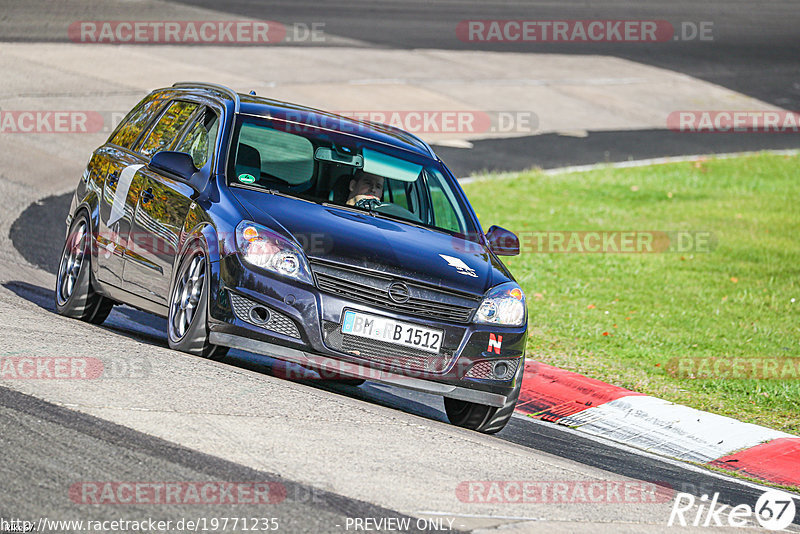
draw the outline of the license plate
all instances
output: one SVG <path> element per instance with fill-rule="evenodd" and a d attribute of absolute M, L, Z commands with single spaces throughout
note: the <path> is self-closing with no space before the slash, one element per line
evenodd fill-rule
<path fill-rule="evenodd" d="M 405 346 L 433 353 L 438 353 L 441 347 L 443 332 L 439 330 L 427 328 L 413 324 L 354 311 L 347 310 L 344 314 L 341 327 L 342 333 Z"/>

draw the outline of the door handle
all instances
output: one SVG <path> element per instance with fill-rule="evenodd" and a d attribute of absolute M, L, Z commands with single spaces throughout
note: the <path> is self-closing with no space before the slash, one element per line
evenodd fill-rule
<path fill-rule="evenodd" d="M 154 197 L 154 195 L 151 188 L 147 188 L 149 189 L 143 191 L 141 194 L 142 199 L 142 203 L 145 204 L 149 203 Z"/>
<path fill-rule="evenodd" d="M 118 182 L 119 176 L 117 171 L 113 171 L 115 172 L 109 173 L 107 180 L 107 184 L 108 186 L 112 186 Z"/>

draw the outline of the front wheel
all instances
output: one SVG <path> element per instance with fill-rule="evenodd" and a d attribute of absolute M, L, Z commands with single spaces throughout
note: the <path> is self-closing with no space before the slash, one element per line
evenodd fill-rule
<path fill-rule="evenodd" d="M 89 220 L 86 214 L 82 212 L 75 219 L 70 228 L 63 248 L 57 276 L 55 291 L 55 303 L 56 311 L 61 315 L 89 322 L 93 324 L 101 324 L 106 319 L 115 303 L 93 290 L 91 283 L 91 238 Z"/>
<path fill-rule="evenodd" d="M 512 416 L 520 394 L 522 380 L 524 372 L 524 359 L 520 364 L 520 370 L 515 378 L 516 385 L 507 398 L 506 403 L 501 407 L 495 407 L 444 397 L 445 410 L 449 421 L 454 425 L 488 434 L 493 434 L 503 429 Z"/>
<path fill-rule="evenodd" d="M 184 255 L 173 281 L 169 305 L 168 324 L 168 341 L 170 348 L 195 355 L 218 360 L 227 353 L 228 347 L 213 345 L 209 342 L 209 333 L 207 317 L 209 287 L 210 281 L 207 254 L 202 247 L 196 246 Z"/>

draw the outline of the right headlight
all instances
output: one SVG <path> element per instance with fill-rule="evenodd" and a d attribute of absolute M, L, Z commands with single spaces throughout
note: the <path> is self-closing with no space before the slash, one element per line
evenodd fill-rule
<path fill-rule="evenodd" d="M 480 324 L 494 324 L 502 326 L 520 326 L 525 323 L 526 309 L 525 296 L 518 284 L 511 282 L 506 282 L 491 289 L 487 292 L 475 315 L 474 322 Z"/>
<path fill-rule="evenodd" d="M 266 227 L 250 221 L 243 221 L 236 227 L 236 235 L 237 247 L 243 258 L 247 263 L 283 276 L 313 285 L 313 279 L 305 256 L 300 248 Z"/>

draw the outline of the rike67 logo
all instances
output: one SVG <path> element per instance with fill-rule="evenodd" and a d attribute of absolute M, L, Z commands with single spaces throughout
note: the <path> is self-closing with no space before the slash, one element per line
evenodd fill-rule
<path fill-rule="evenodd" d="M 754 508 L 747 504 L 740 504 L 734 507 L 718 503 L 719 493 L 715 493 L 711 499 L 705 494 L 698 499 L 693 495 L 688 493 L 677 493 L 668 522 L 668 526 L 678 525 L 682 526 L 709 527 L 719 527 L 726 526 L 743 528 L 752 526 L 754 518 L 763 528 L 774 531 L 786 529 L 794 520 L 796 515 L 796 506 L 792 495 L 778 490 L 768 490 L 758 498 Z"/>

